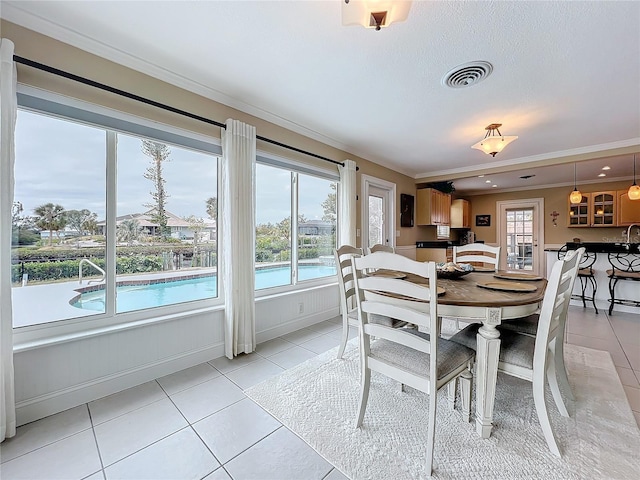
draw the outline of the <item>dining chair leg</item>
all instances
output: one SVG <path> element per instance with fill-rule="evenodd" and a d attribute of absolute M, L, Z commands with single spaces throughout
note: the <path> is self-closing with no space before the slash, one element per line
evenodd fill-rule
<path fill-rule="evenodd" d="M 365 366 L 362 372 L 360 399 L 360 403 L 357 416 L 356 424 L 356 428 L 359 428 L 362 424 L 366 409 L 368 399 L 370 384 L 371 370 Z"/>
<path fill-rule="evenodd" d="M 427 439 L 427 458 L 426 469 L 429 476 L 432 476 L 434 460 L 433 459 L 435 436 L 436 410 L 437 404 L 437 391 L 434 385 L 432 387 L 429 396 L 429 421 Z M 435 380 L 431 381 L 435 384 Z"/>
<path fill-rule="evenodd" d="M 538 375 L 534 374 L 533 383 L 533 390 L 534 402 L 543 433 L 544 437 L 551 452 L 556 456 L 561 457 L 561 454 L 556 441 L 551 425 L 545 400 L 545 372 L 539 372 Z"/>
<path fill-rule="evenodd" d="M 469 422 L 471 418 L 471 398 L 472 382 L 473 376 L 471 373 L 471 367 L 460 375 L 460 388 L 461 398 L 461 406 L 463 418 L 466 422 Z"/>
<path fill-rule="evenodd" d="M 337 356 L 337 359 L 342 359 L 346 346 L 348 340 L 349 328 L 349 323 L 348 316 L 343 314 L 343 325 L 341 341 Z"/>
<path fill-rule="evenodd" d="M 447 397 L 450 410 L 455 410 L 455 401 L 457 382 L 457 378 L 459 377 L 455 377 L 454 379 L 450 381 L 447 385 Z"/>

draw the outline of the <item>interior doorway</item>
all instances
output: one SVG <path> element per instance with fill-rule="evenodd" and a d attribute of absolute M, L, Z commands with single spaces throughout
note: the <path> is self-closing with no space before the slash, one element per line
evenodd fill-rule
<path fill-rule="evenodd" d="M 376 244 L 395 246 L 395 238 L 394 234 L 395 226 L 395 207 L 396 185 L 387 181 L 366 175 L 362 175 L 362 236 L 361 245 L 365 250 Z"/>
<path fill-rule="evenodd" d="M 544 227 L 541 214 L 544 210 L 544 198 L 511 201 L 503 201 L 497 202 L 497 225 L 498 241 L 502 251 L 499 268 L 511 270 L 523 270 L 538 275 L 542 275 L 546 272 L 544 252 Z"/>

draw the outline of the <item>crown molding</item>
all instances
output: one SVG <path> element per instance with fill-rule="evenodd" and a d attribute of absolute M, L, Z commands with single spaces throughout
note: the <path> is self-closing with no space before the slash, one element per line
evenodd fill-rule
<path fill-rule="evenodd" d="M 574 187 L 574 181 L 551 184 L 504 188 L 489 188 L 489 190 L 478 190 L 456 191 L 459 195 L 464 196 L 490 195 L 490 194 L 514 192 L 519 191 L 524 191 L 550 189 L 565 187 Z M 627 177 L 622 177 L 608 178 L 605 180 L 601 179 L 587 180 L 578 182 L 577 185 L 579 186 L 605 183 L 610 183 L 633 180 L 632 175 Z"/>
<path fill-rule="evenodd" d="M 525 167 L 543 166 L 534 164 L 551 160 L 557 160 L 561 163 L 570 163 L 576 161 L 575 156 L 583 156 L 582 160 L 588 160 L 608 156 L 618 155 L 628 153 L 632 153 L 636 147 L 640 147 L 640 137 L 633 138 L 604 144 L 594 145 L 554 152 L 507 160 L 489 163 L 485 163 L 471 167 L 462 167 L 453 169 L 422 173 L 415 176 L 415 180 L 426 181 L 431 177 L 441 177 L 452 176 L 460 178 L 461 175 L 472 174 L 478 172 L 483 173 L 493 169 L 504 169 L 508 167 L 509 171 L 515 170 Z M 630 149 L 630 151 L 619 151 L 624 149 Z M 517 165 L 520 168 L 512 168 Z"/>

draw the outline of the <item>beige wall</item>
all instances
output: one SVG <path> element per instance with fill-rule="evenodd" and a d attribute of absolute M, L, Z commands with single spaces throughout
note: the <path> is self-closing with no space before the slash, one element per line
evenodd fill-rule
<path fill-rule="evenodd" d="M 584 241 L 602 241 L 606 238 L 610 239 L 616 237 L 621 238 L 625 227 L 589 228 L 568 228 L 568 197 L 573 187 L 563 187 L 471 196 L 466 198 L 471 201 L 472 229 L 476 234 L 476 239 L 491 243 L 496 243 L 496 202 L 499 201 L 535 198 L 544 198 L 544 226 L 545 244 L 563 244 L 577 237 Z M 584 193 L 613 190 L 624 190 L 628 188 L 631 182 L 611 182 L 581 186 L 580 191 Z M 475 227 L 475 215 L 491 214 L 491 227 Z M 558 212 L 557 226 L 553 226 L 551 214 L 554 211 Z"/>
<path fill-rule="evenodd" d="M 237 119 L 256 126 L 258 135 L 339 161 L 346 159 L 354 159 L 359 167 L 357 191 L 361 192 L 360 183 L 361 174 L 365 174 L 396 183 L 397 187 L 396 207 L 399 211 L 401 193 L 415 195 L 415 183 L 412 178 L 366 160 L 196 94 L 96 56 L 17 25 L 2 20 L 0 26 L 1 35 L 15 42 L 15 54 L 84 77 L 223 123 L 228 118 Z M 220 139 L 220 129 L 216 127 L 65 79 L 18 64 L 18 82 L 71 97 L 216 138 Z M 257 150 L 274 154 L 312 165 L 327 166 L 326 162 L 263 142 L 258 141 Z M 395 229 L 400 231 L 400 237 L 396 239 L 396 245 L 413 245 L 418 238 L 417 228 L 400 228 L 400 217 L 398 212 Z M 361 229 L 361 203 L 358 199 L 357 228 Z"/>

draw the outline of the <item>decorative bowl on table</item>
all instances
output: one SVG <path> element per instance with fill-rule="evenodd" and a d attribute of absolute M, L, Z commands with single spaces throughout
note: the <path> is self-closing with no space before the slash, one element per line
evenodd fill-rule
<path fill-rule="evenodd" d="M 471 264 L 457 263 L 450 262 L 444 263 L 436 263 L 436 270 L 438 278 L 449 279 L 456 279 L 461 277 L 470 273 L 474 270 L 473 266 Z"/>

